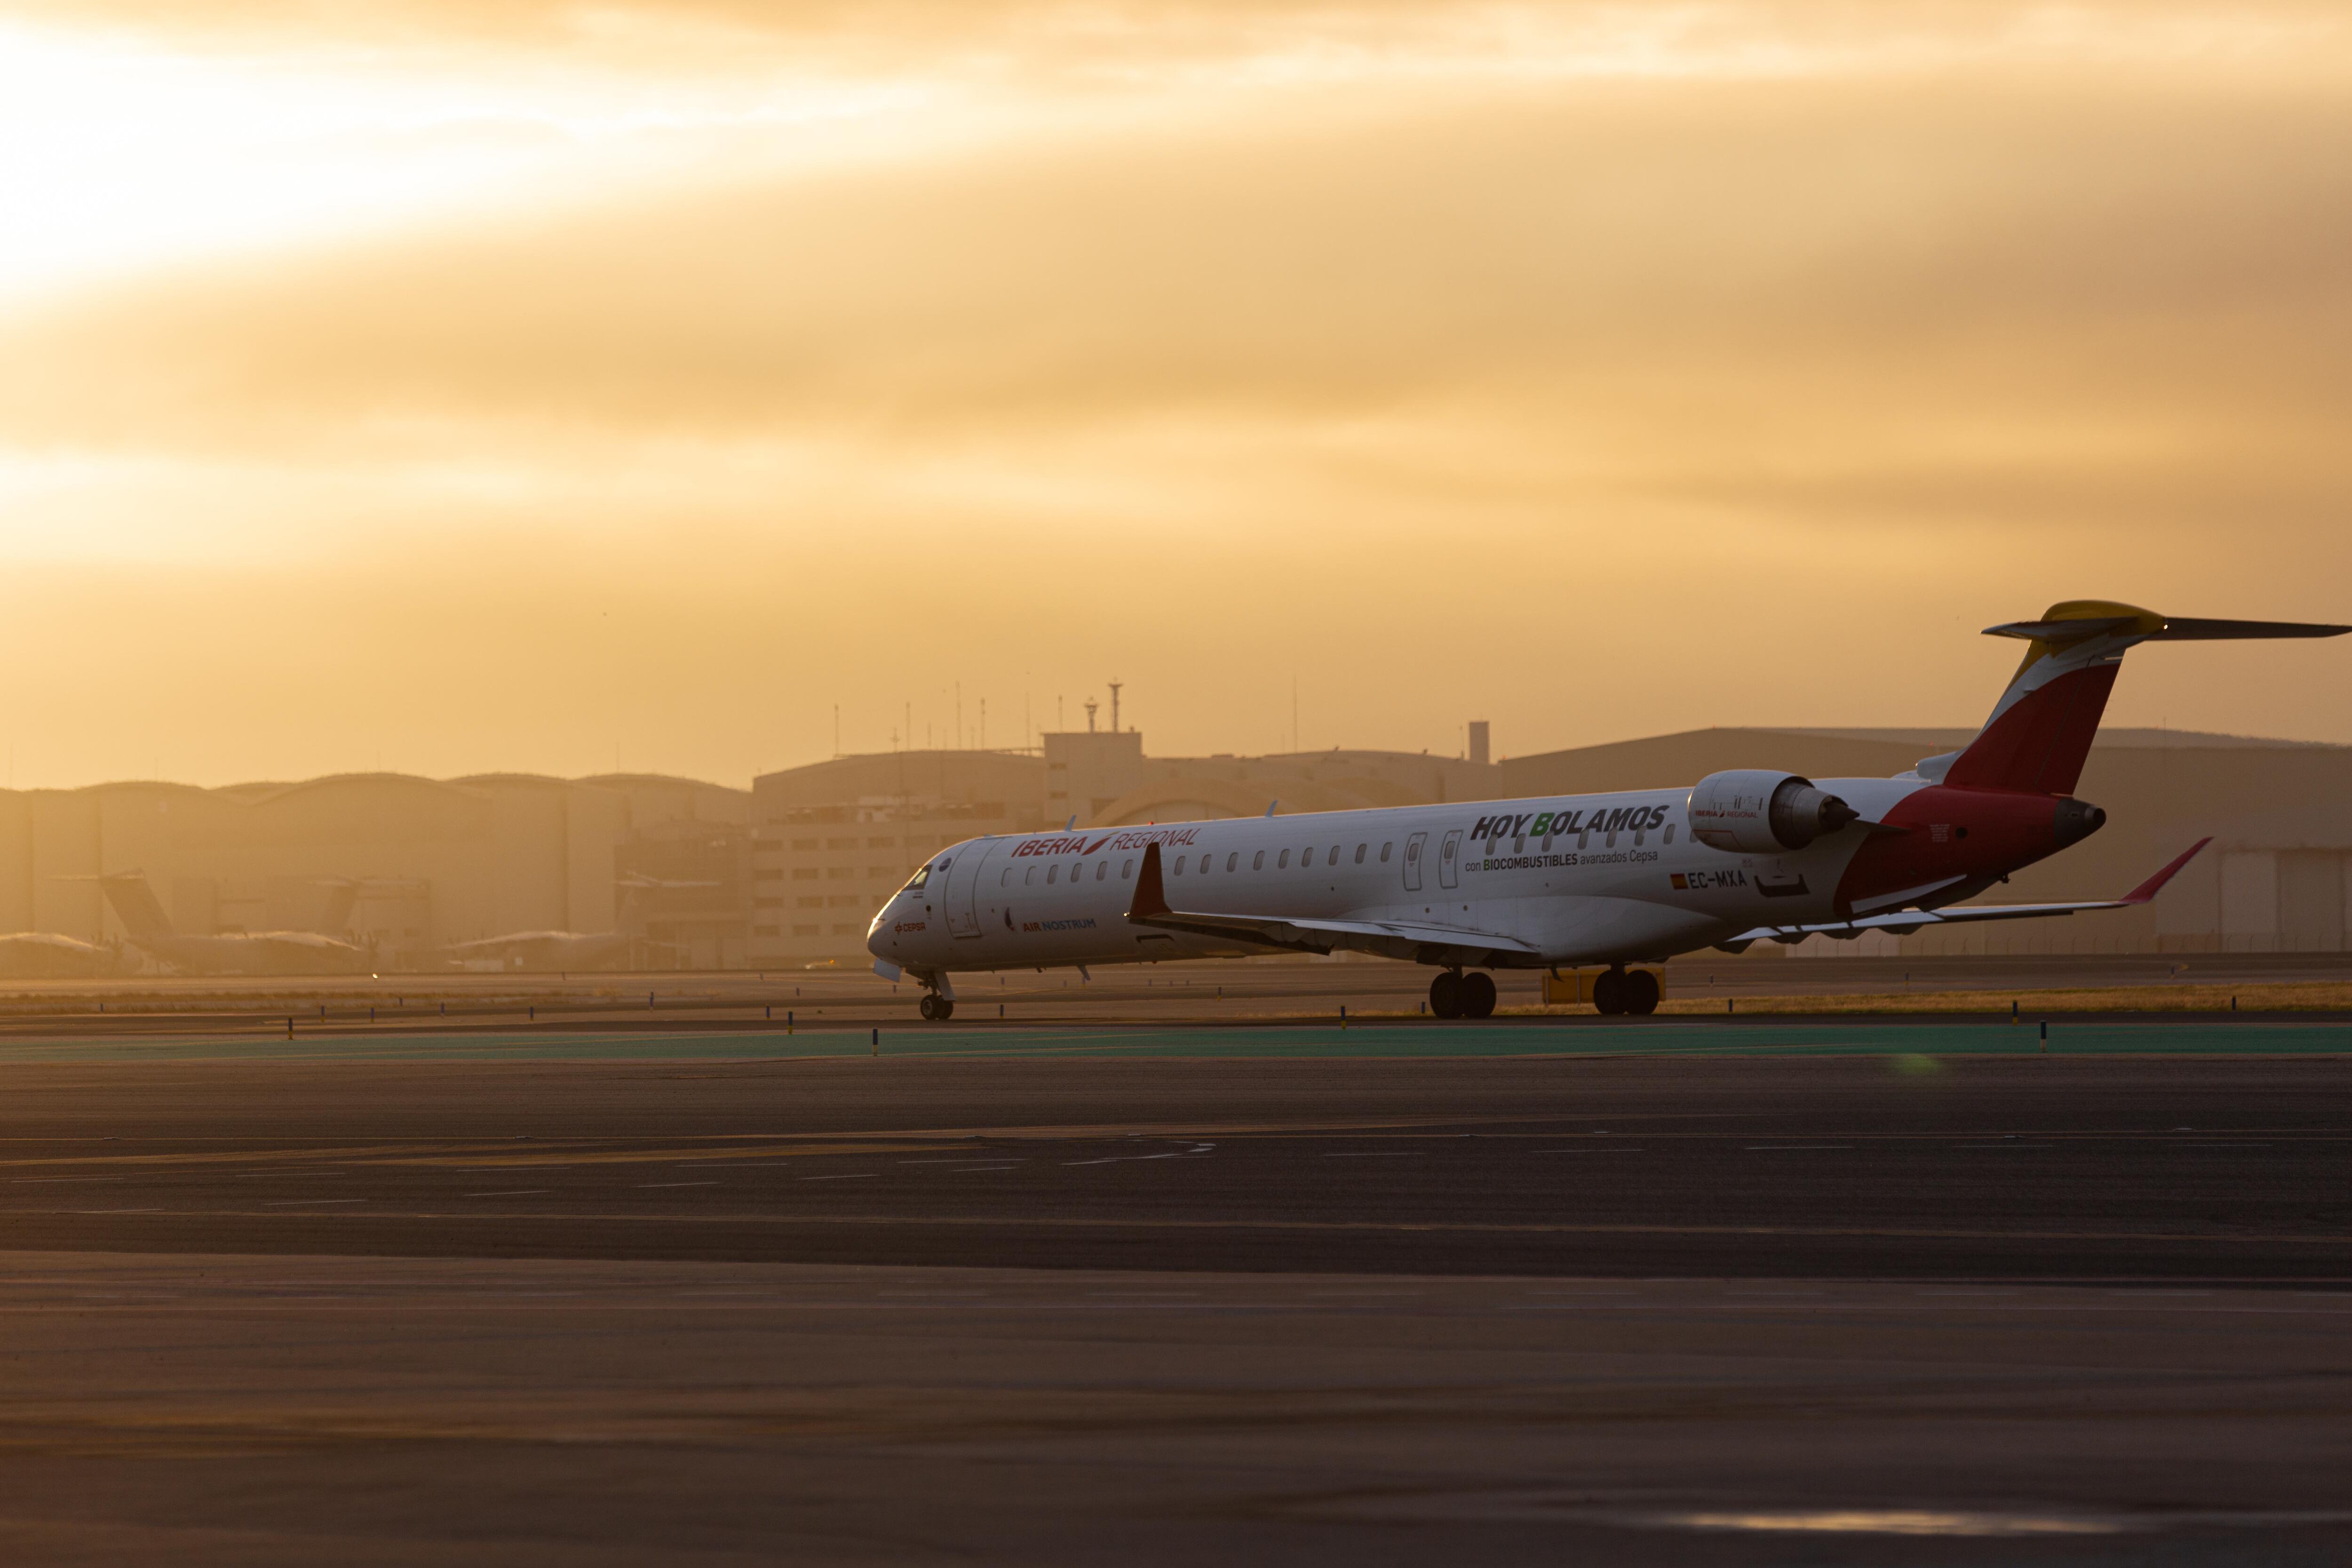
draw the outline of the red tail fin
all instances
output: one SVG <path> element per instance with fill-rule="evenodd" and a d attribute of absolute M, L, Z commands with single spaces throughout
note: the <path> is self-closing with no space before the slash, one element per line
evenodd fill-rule
<path fill-rule="evenodd" d="M 1986 634 L 2028 639 L 2031 647 L 1981 732 L 1943 772 L 1940 781 L 1950 785 L 2065 795 L 2074 790 L 2126 651 L 2142 641 L 2333 637 L 2352 627 L 2294 623 L 2172 619 L 2128 605 L 2078 600 L 2053 605 L 2041 620 L 1989 627 Z"/>

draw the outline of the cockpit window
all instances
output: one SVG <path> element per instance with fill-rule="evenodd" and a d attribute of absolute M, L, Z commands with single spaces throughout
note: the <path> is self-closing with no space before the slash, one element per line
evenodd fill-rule
<path fill-rule="evenodd" d="M 931 873 L 931 867 L 927 864 L 916 870 L 912 877 L 900 891 L 909 892 L 918 890 L 924 888 Z"/>

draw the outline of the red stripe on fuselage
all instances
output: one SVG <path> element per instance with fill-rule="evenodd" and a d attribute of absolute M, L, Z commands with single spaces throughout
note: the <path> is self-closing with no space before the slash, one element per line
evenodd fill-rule
<path fill-rule="evenodd" d="M 1841 879 L 1835 900 L 1843 919 L 1860 902 L 1954 878 L 1995 878 L 2047 857 L 2058 848 L 2055 834 L 2056 800 L 2050 795 L 1932 785 L 1904 797 L 1882 818 L 1887 825 L 1908 829 L 1902 835 L 1874 835 L 1858 850 Z"/>

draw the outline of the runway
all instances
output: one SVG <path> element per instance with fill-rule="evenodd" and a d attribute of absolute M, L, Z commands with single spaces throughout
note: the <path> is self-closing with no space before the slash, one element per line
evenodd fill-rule
<path fill-rule="evenodd" d="M 669 1030 L 298 1037 L 292 1056 L 238 1056 L 230 1037 L 10 1040 L 0 1062 L 0 1300 L 13 1399 L 0 1419 L 0 1544 L 21 1561 L 659 1563 L 1537 1562 L 1723 1562 L 2337 1561 L 2352 1532 L 2340 1486 L 2352 1447 L 2352 1070 L 2336 1026 L 2113 1024 L 2111 1047 L 2041 1054 L 2035 1031 L 1911 1025 L 1820 1050 L 1820 1030 L 1713 1029 L 1714 1049 L 1523 1050 L 1541 1026 L 1454 1031 L 1484 1045 L 1364 1049 L 1380 1030 L 1193 1029 L 1171 1023 L 1124 1053 L 1121 1030 L 953 1031 L 902 1054 L 857 1054 L 856 1038 Z M 739 1038 L 766 1055 L 687 1050 Z"/>

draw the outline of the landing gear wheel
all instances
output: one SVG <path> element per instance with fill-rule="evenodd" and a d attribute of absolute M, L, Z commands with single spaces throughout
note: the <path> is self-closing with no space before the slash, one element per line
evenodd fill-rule
<path fill-rule="evenodd" d="M 1464 976 L 1453 971 L 1443 971 L 1432 980 L 1430 988 L 1429 1004 L 1431 1014 L 1437 1018 L 1453 1019 L 1463 1016 Z"/>
<path fill-rule="evenodd" d="M 1622 971 L 1612 969 L 1595 977 L 1592 988 L 1592 1000 L 1597 1011 L 1603 1016 L 1617 1016 L 1626 1012 L 1625 976 Z"/>
<path fill-rule="evenodd" d="M 1656 975 L 1649 971 L 1634 970 L 1626 973 L 1622 992 L 1624 1013 L 1643 1016 L 1654 1014 L 1661 999 L 1662 989 Z"/>
<path fill-rule="evenodd" d="M 1493 1015 L 1496 1003 L 1496 989 L 1491 977 L 1486 973 L 1474 972 L 1463 975 L 1460 989 L 1462 1012 L 1464 1016 L 1474 1018 L 1486 1018 Z"/>
<path fill-rule="evenodd" d="M 951 1016 L 953 1009 L 953 1001 L 934 993 L 926 993 L 919 1004 L 919 1012 L 924 1019 L 931 1021 L 944 1021 Z"/>

